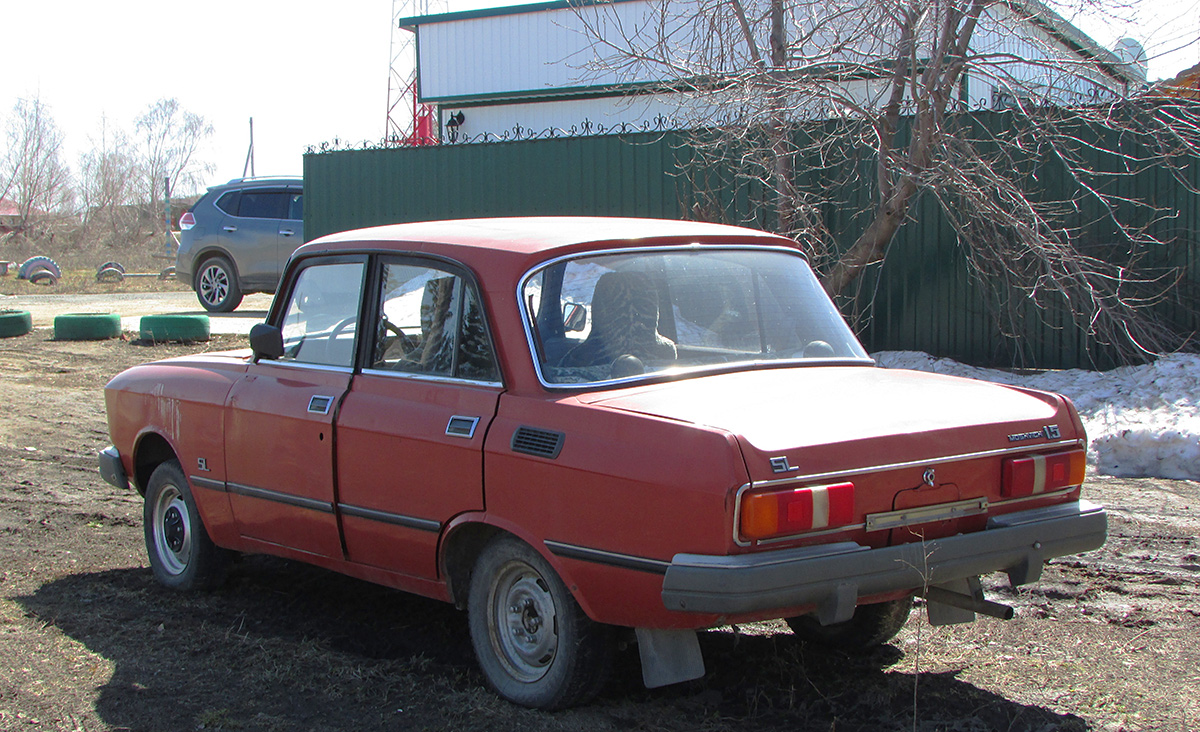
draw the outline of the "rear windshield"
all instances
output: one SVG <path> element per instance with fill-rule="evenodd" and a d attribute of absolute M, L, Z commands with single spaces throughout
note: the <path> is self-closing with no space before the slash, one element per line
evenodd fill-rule
<path fill-rule="evenodd" d="M 523 281 L 521 296 L 532 338 L 532 345 L 543 381 L 548 384 L 585 384 L 630 379 L 649 374 L 732 367 L 770 362 L 871 361 L 822 288 L 805 260 L 797 254 L 777 249 L 696 249 L 692 248 L 593 255 L 555 262 L 534 272 Z"/>

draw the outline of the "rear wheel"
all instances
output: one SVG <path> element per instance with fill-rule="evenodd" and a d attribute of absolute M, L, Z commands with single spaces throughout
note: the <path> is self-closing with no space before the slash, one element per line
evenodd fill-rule
<path fill-rule="evenodd" d="M 470 583 L 468 602 L 470 634 L 478 661 L 490 686 L 505 699 L 524 706 L 542 709 L 560 709 L 589 700 L 601 689 L 610 671 L 615 645 L 611 627 L 596 623 L 586 616 L 549 564 L 532 548 L 511 536 L 503 536 L 492 541 L 484 550 L 476 564 Z"/>
<path fill-rule="evenodd" d="M 210 589 L 222 583 L 227 569 L 229 552 L 216 546 L 211 540 L 204 527 L 186 479 L 178 462 L 172 460 L 159 465 L 153 472 L 146 488 L 144 508 L 144 528 L 146 545 L 152 570 L 157 580 L 168 587 L 181 590 Z"/>
<path fill-rule="evenodd" d="M 200 302 L 205 309 L 211 312 L 231 312 L 242 302 L 243 294 L 237 280 L 236 273 L 231 263 L 225 257 L 215 256 L 204 261 L 197 272 L 194 287 Z"/>
<path fill-rule="evenodd" d="M 858 606 L 852 618 L 843 622 L 822 626 L 814 615 L 806 615 L 785 619 L 794 634 L 806 641 L 848 652 L 867 652 L 887 642 L 901 630 L 909 616 L 912 606 L 912 597 L 905 597 L 895 601 Z"/>

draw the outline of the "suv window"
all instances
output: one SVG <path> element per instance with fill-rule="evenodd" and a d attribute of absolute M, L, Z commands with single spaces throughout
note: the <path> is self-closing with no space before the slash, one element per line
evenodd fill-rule
<path fill-rule="evenodd" d="M 225 213 L 231 215 L 237 215 L 241 192 L 239 191 L 228 191 L 217 200 L 215 205 Z"/>
<path fill-rule="evenodd" d="M 243 218 L 282 219 L 286 217 L 290 201 L 290 196 L 286 191 L 270 190 L 243 190 L 242 193 L 237 215 Z"/>
<path fill-rule="evenodd" d="M 288 196 L 289 198 L 288 212 L 286 218 L 290 220 L 303 220 L 303 194 L 298 192 L 289 192 Z"/>

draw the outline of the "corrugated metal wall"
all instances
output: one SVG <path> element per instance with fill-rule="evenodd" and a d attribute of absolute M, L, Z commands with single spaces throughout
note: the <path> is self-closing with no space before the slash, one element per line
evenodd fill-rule
<path fill-rule="evenodd" d="M 654 133 L 419 148 L 331 152 L 305 155 L 305 232 L 310 238 L 342 230 L 396 222 L 489 216 L 578 214 L 690 219 L 700 198 L 679 174 L 681 162 L 691 154 L 682 134 Z M 1039 368 L 1109 367 L 1117 363 L 1111 350 L 1070 326 L 1061 308 L 1041 312 L 1029 301 L 1019 308 L 1022 318 L 1003 326 L 993 294 L 969 275 L 956 235 L 932 196 L 920 199 L 890 247 L 886 262 L 861 278 L 853 295 L 839 301 L 869 350 L 920 350 L 978 365 Z M 1152 224 L 1157 236 L 1170 244 L 1148 254 L 1157 266 L 1177 269 L 1181 279 L 1155 311 L 1179 333 L 1200 331 L 1200 199 L 1162 170 L 1150 170 L 1111 181 L 1121 195 L 1146 200 L 1178 214 Z M 709 169 L 712 199 L 704 202 L 705 217 L 724 209 L 726 219 L 768 229 L 773 214 L 761 191 L 752 184 L 736 182 L 727 170 Z M 871 190 L 863 186 L 845 189 L 842 203 L 826 210 L 826 225 L 842 246 L 848 246 L 863 228 L 863 213 L 871 207 Z M 1122 257 L 1119 234 L 1096 225 L 1085 227 L 1079 245 Z M 1040 172 L 1042 185 L 1060 195 L 1065 179 L 1048 164 Z M 1200 161 L 1193 160 L 1188 171 L 1193 189 L 1200 188 Z M 1100 211 L 1084 209 L 1075 216 L 1078 222 L 1101 220 Z M 1001 125 L 1000 115 L 991 115 L 983 124 Z"/>

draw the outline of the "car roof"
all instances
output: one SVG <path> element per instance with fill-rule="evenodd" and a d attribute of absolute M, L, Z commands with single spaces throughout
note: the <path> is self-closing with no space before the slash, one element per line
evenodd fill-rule
<path fill-rule="evenodd" d="M 796 247 L 795 241 L 762 231 L 720 224 L 662 219 L 604 217 L 514 217 L 436 221 L 388 225 L 348 231 L 322 237 L 307 244 L 297 252 L 297 256 L 323 251 L 372 249 L 377 250 L 416 251 L 445 256 L 469 264 L 481 258 L 521 266 L 518 262 L 529 265 L 552 256 L 599 249 L 616 249 L 649 246 L 698 244 L 748 244 Z"/>

